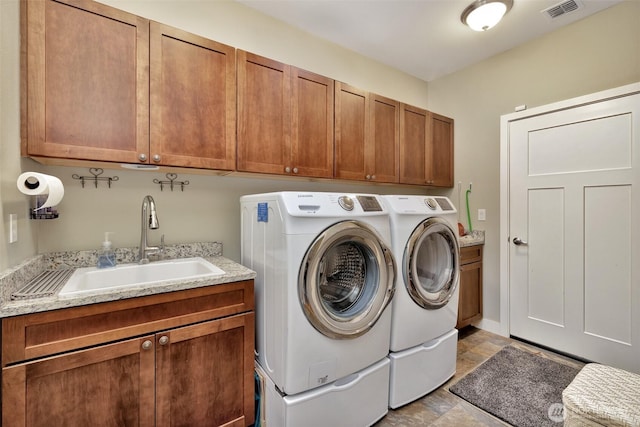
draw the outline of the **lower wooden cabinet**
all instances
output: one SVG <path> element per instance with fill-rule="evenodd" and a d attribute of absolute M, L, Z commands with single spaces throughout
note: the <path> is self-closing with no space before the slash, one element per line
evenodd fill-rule
<path fill-rule="evenodd" d="M 20 362 L 3 367 L 2 376 L 2 422 L 6 426 L 248 426 L 254 422 L 253 349 L 254 337 L 253 282 L 239 282 L 244 286 L 227 287 L 226 291 L 209 294 L 204 290 L 177 292 L 175 305 L 189 304 L 192 308 L 190 314 L 166 300 L 140 307 L 146 318 L 142 323 L 126 321 L 128 305 L 111 313 L 121 327 L 143 328 L 155 324 L 158 328 L 156 332 L 108 343 L 119 332 L 115 330 L 100 332 L 104 344 Z M 49 331 L 49 345 L 58 340 L 53 329 L 66 312 L 71 312 L 70 329 L 74 328 L 73 315 L 87 314 L 84 308 L 59 310 L 55 319 L 46 313 L 23 316 L 21 320 L 3 319 L 3 362 L 12 355 L 5 342 L 13 334 L 26 334 L 26 341 L 34 341 L 44 329 Z M 231 311 L 242 311 L 243 304 L 251 310 L 211 320 L 165 329 L 167 325 L 179 325 L 206 312 L 210 315 L 233 300 L 239 301 Z M 76 347 L 86 336 L 86 328 L 77 328 L 76 334 L 67 341 Z M 117 307 L 118 303 L 95 304 L 99 310 Z M 84 321 L 96 320 L 90 314 Z M 142 297 L 146 301 L 155 297 Z"/>
<path fill-rule="evenodd" d="M 458 317 L 456 326 L 458 329 L 469 325 L 481 319 L 483 303 L 482 298 L 482 281 L 483 271 L 482 267 L 483 245 L 475 245 L 460 248 L 460 273 L 459 294 Z"/>

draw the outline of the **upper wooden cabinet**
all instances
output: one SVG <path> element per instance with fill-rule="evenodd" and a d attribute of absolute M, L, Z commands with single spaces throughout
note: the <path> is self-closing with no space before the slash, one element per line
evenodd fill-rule
<path fill-rule="evenodd" d="M 453 187 L 454 185 L 454 120 L 451 118 L 430 112 L 431 142 L 432 147 L 431 154 L 431 181 L 430 185 L 441 187 Z"/>
<path fill-rule="evenodd" d="M 334 154 L 334 119 L 333 115 L 334 97 L 334 80 L 292 66 L 292 121 L 291 144 L 291 162 L 292 172 L 301 176 L 329 178 L 333 176 Z"/>
<path fill-rule="evenodd" d="M 398 131 L 399 117 L 399 102 L 363 91 L 340 82 L 336 82 L 335 115 L 335 176 L 342 179 L 361 180 L 379 182 L 398 182 L 398 155 L 399 135 Z"/>
<path fill-rule="evenodd" d="M 370 180 L 376 182 L 395 183 L 399 182 L 399 110 L 400 112 L 399 102 L 383 97 L 379 95 L 371 94 L 370 101 L 371 105 L 370 110 L 370 130 L 371 134 L 368 140 L 368 148 L 366 152 L 368 160 L 366 164 L 367 172 L 365 179 L 370 174 Z"/>
<path fill-rule="evenodd" d="M 89 0 L 21 0 L 22 72 L 21 93 L 22 155 L 33 157 L 44 163 L 76 164 L 75 160 L 92 162 L 137 163 L 174 167 L 249 172 L 308 177 L 453 187 L 453 120 L 338 82 L 326 77 L 247 52 Z"/>
<path fill-rule="evenodd" d="M 453 187 L 453 119 L 448 118 L 422 109 L 401 103 L 400 114 L 400 183 L 424 185 L 443 187 Z"/>
<path fill-rule="evenodd" d="M 40 156 L 125 162 L 138 162 L 138 154 L 148 152 L 149 130 L 149 79 L 148 74 L 149 22 L 142 18 L 92 1 L 76 0 L 48 1 L 25 1 L 21 3 L 23 17 L 26 27 L 22 31 L 26 67 L 23 71 L 23 97 L 27 102 L 22 106 L 23 132 L 27 138 L 23 143 L 23 153 Z"/>
<path fill-rule="evenodd" d="M 150 22 L 150 159 L 153 164 L 211 169 L 234 170 L 236 161 L 235 129 L 236 125 L 236 64 L 234 48 L 160 23 Z"/>
<path fill-rule="evenodd" d="M 333 166 L 333 80 L 266 58 L 239 49 L 237 53 L 238 69 L 238 129 L 237 134 L 238 154 L 237 167 L 239 171 L 294 175 L 312 177 L 332 177 Z"/>
<path fill-rule="evenodd" d="M 235 49 L 231 47 L 91 1 L 79 0 L 47 0 L 43 1 L 23 1 L 22 5 L 26 20 L 26 52 L 25 87 L 27 103 L 22 115 L 27 122 L 22 150 L 26 155 L 127 163 L 147 163 L 170 166 L 231 170 L 235 169 Z"/>

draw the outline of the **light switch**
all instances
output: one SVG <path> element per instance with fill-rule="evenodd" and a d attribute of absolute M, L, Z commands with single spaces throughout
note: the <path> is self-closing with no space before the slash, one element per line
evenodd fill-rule
<path fill-rule="evenodd" d="M 485 221 L 486 219 L 486 210 L 484 209 L 478 209 L 478 221 Z"/>
<path fill-rule="evenodd" d="M 17 242 L 18 238 L 17 231 L 18 233 L 17 214 L 10 214 L 9 217 L 9 243 L 12 243 Z"/>

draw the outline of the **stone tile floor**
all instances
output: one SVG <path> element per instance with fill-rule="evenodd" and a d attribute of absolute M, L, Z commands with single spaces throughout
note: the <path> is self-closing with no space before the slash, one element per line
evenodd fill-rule
<path fill-rule="evenodd" d="M 375 425 L 375 427 L 443 426 L 453 426 L 457 427 L 474 426 L 484 427 L 505 426 L 509 425 L 465 401 L 448 391 L 449 387 L 455 383 L 472 370 L 504 347 L 510 345 L 538 353 L 562 363 L 566 363 L 580 368 L 583 364 L 574 360 L 536 347 L 522 342 L 490 333 L 471 326 L 459 331 L 456 374 L 445 384 L 431 393 L 413 402 L 395 410 L 390 409 L 388 414 Z"/>

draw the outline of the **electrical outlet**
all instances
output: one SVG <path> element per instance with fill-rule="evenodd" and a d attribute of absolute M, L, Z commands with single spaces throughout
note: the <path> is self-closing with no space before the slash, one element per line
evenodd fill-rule
<path fill-rule="evenodd" d="M 12 243 L 17 242 L 18 238 L 18 233 L 17 214 L 10 214 L 9 217 L 9 243 Z"/>
<path fill-rule="evenodd" d="M 486 219 L 486 210 L 484 209 L 478 209 L 478 221 L 485 221 Z"/>

